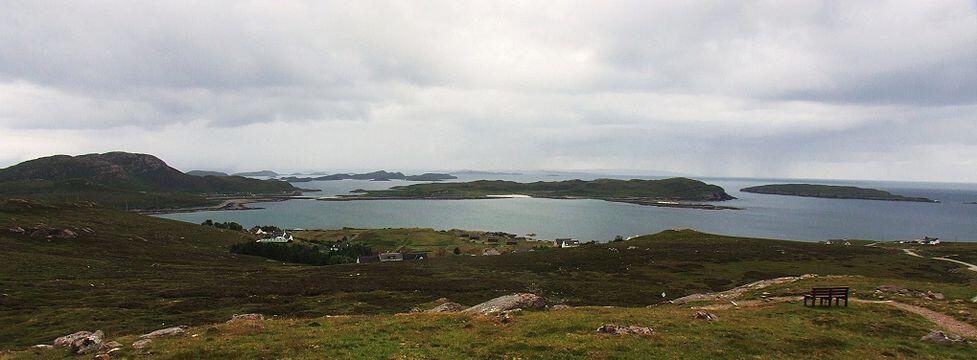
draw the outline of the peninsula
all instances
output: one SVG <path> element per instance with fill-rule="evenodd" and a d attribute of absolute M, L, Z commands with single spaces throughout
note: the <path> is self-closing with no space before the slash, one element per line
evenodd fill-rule
<path fill-rule="evenodd" d="M 810 184 L 772 184 L 745 188 L 740 191 L 751 193 L 826 198 L 841 199 L 856 199 L 873 200 L 896 201 L 919 202 L 927 202 L 934 203 L 938 201 L 922 197 L 909 197 L 890 193 L 882 190 L 849 186 L 816 185 Z"/>
<path fill-rule="evenodd" d="M 383 181 L 397 180 L 416 181 L 440 181 L 454 179 L 458 178 L 450 174 L 438 173 L 426 173 L 418 175 L 406 175 L 400 172 L 389 172 L 381 170 L 373 172 L 360 174 L 348 173 L 341 173 L 315 177 L 285 177 L 281 179 L 290 182 L 328 181 L 339 180 L 360 180 Z"/>
<path fill-rule="evenodd" d="M 718 210 L 735 208 L 703 203 L 706 202 L 730 200 L 735 198 L 725 192 L 723 188 L 696 180 L 685 178 L 670 178 L 658 180 L 638 180 L 597 179 L 592 181 L 576 180 L 525 183 L 497 180 L 482 180 L 469 182 L 416 184 L 407 186 L 399 186 L 386 190 L 353 190 L 358 195 L 351 195 L 319 199 L 326 201 L 412 199 L 450 200 L 455 199 L 484 199 L 523 196 L 560 199 L 593 199 L 653 206 L 707 209 Z"/>

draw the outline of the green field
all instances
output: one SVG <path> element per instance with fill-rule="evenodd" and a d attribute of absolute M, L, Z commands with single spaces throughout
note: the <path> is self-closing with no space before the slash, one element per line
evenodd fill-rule
<path fill-rule="evenodd" d="M 810 197 L 844 199 L 855 199 L 897 201 L 924 202 L 936 202 L 933 200 L 920 197 L 909 197 L 893 194 L 883 190 L 845 186 L 801 184 L 772 184 L 745 188 L 740 190 L 746 192 L 763 194 L 786 195 L 806 197 Z"/>
<path fill-rule="evenodd" d="M 419 357 L 441 357 L 472 341 L 484 341 L 470 356 L 478 357 L 497 350 L 532 358 L 566 342 L 574 343 L 575 354 L 615 357 L 632 348 L 679 352 L 685 341 L 700 345 L 703 357 L 721 349 L 746 356 L 762 350 L 762 339 L 746 327 L 699 334 L 670 323 L 670 308 L 640 309 L 580 310 L 570 319 L 559 319 L 545 313 L 520 314 L 511 333 L 497 326 L 449 316 L 414 322 L 412 318 L 390 316 L 444 297 L 468 305 L 513 292 L 532 292 L 542 295 L 552 304 L 638 308 L 695 293 L 728 289 L 751 281 L 804 273 L 855 275 L 838 285 L 852 285 L 856 297 L 870 297 L 878 285 L 893 284 L 946 294 L 945 300 L 900 299 L 939 311 L 971 324 L 977 324 L 977 305 L 968 300 L 977 293 L 977 277 L 955 264 L 907 256 L 898 249 L 728 237 L 685 230 L 665 232 L 615 243 L 493 256 L 444 256 L 417 262 L 318 266 L 296 265 L 228 253 L 229 245 L 254 239 L 246 234 L 85 205 L 0 200 L 0 324 L 0 349 L 17 350 L 83 329 L 103 329 L 110 338 L 125 337 L 176 324 L 203 326 L 225 320 L 234 313 L 256 312 L 295 320 L 269 324 L 269 329 L 282 329 L 328 315 L 354 315 L 346 324 L 307 330 L 315 333 L 269 331 L 243 336 L 207 335 L 211 340 L 173 352 L 160 350 L 156 353 L 176 358 L 227 355 L 257 357 L 274 352 L 308 358 L 324 352 L 301 346 L 283 350 L 289 338 L 345 333 L 349 336 L 315 338 L 332 351 L 350 351 L 351 356 L 381 348 L 380 354 L 416 354 L 390 344 L 443 343 L 441 347 L 416 350 Z M 828 347 L 828 354 L 871 354 L 872 344 L 884 346 L 898 356 L 956 354 L 954 349 L 941 350 L 911 341 L 928 325 L 915 318 L 882 317 L 889 310 L 867 306 L 831 313 L 785 307 L 771 313 L 759 313 L 735 321 L 760 333 L 772 328 L 780 339 L 789 335 Z M 651 343 L 630 339 L 598 341 L 591 332 L 596 322 L 643 319 L 663 330 L 661 337 Z M 13 226 L 32 227 L 37 225 L 78 230 L 75 239 L 37 238 L 5 231 Z M 961 243 L 953 251 L 963 254 L 977 254 L 977 246 Z M 795 344 L 778 351 L 782 355 L 799 353 L 809 345 Z M 438 331 L 459 329 L 457 338 L 438 340 Z M 779 293 L 796 293 L 809 284 L 770 289 Z M 804 317 L 817 315 L 845 317 L 815 323 Z M 904 334 L 898 336 L 883 330 L 890 326 Z M 331 318 L 315 320 L 323 324 L 344 320 Z M 490 341 L 497 330 L 506 334 Z M 430 332 L 424 336 L 414 336 L 415 331 Z M 438 247 L 437 235 L 428 239 Z M 374 331 L 375 336 L 353 336 Z M 783 322 L 792 327 L 777 328 Z"/>

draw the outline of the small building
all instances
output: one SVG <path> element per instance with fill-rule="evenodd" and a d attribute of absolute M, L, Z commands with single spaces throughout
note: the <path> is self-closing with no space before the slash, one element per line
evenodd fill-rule
<path fill-rule="evenodd" d="M 843 245 L 850 246 L 853 244 L 847 239 L 830 239 L 825 241 L 822 243 L 829 245 Z"/>
<path fill-rule="evenodd" d="M 390 252 L 388 253 L 381 253 L 378 255 L 380 263 L 381 262 L 399 262 L 404 260 L 403 254 L 395 252 Z"/>
<path fill-rule="evenodd" d="M 356 259 L 358 264 L 367 263 L 379 263 L 380 261 L 379 257 L 376 255 L 370 255 L 366 256 L 360 256 Z"/>
<path fill-rule="evenodd" d="M 253 226 L 248 232 L 254 235 L 264 235 L 269 234 L 266 232 L 258 226 Z"/>
<path fill-rule="evenodd" d="M 284 231 L 279 231 L 277 232 L 273 232 L 267 235 L 270 235 L 262 239 L 257 240 L 258 243 L 289 243 L 295 240 L 291 235 Z"/>
<path fill-rule="evenodd" d="M 561 238 L 563 239 L 558 239 L 554 240 L 554 242 L 557 247 L 564 248 L 578 247 L 580 244 L 579 240 L 574 239 L 570 238 Z"/>

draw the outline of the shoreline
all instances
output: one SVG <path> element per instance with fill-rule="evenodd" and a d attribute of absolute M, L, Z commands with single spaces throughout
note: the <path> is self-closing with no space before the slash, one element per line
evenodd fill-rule
<path fill-rule="evenodd" d="M 212 198 L 209 200 L 223 200 L 220 204 L 208 206 L 166 209 L 135 210 L 135 212 L 145 215 L 154 215 L 184 213 L 191 213 L 207 211 L 229 211 L 252 210 L 259 210 L 265 208 L 248 206 L 248 204 L 270 202 L 278 202 L 296 199 L 316 199 L 316 197 L 301 195 L 283 195 L 279 196 L 274 196 L 243 197 L 217 198 Z"/>

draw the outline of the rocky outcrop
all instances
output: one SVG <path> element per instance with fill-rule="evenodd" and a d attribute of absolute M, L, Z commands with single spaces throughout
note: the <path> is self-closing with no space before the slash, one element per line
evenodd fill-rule
<path fill-rule="evenodd" d="M 261 321 L 266 320 L 262 314 L 254 313 L 249 313 L 247 314 L 236 314 L 231 317 L 226 323 L 230 324 L 232 323 L 246 321 Z"/>
<path fill-rule="evenodd" d="M 443 303 L 432 308 L 422 312 L 427 313 L 438 313 L 455 312 L 459 312 L 464 310 L 468 307 L 457 303 L 448 301 L 448 302 Z"/>
<path fill-rule="evenodd" d="M 649 327 L 631 326 L 627 326 L 612 324 L 605 324 L 598 327 L 597 332 L 602 333 L 617 335 L 652 335 L 655 331 Z"/>
<path fill-rule="evenodd" d="M 876 288 L 875 296 L 882 298 L 884 294 L 891 294 L 906 297 L 914 297 L 932 300 L 945 300 L 946 298 L 942 292 L 924 291 L 902 287 L 894 285 L 882 285 Z"/>
<path fill-rule="evenodd" d="M 146 347 L 152 343 L 152 339 L 144 339 L 133 342 L 131 345 L 133 349 L 142 349 Z"/>
<path fill-rule="evenodd" d="M 145 334 L 140 336 L 141 339 L 155 339 L 167 337 L 183 337 L 187 336 L 187 326 L 176 326 L 178 327 L 173 327 L 161 329 Z"/>
<path fill-rule="evenodd" d="M 470 314 L 495 315 L 508 310 L 519 309 L 540 309 L 545 307 L 545 300 L 541 297 L 537 295 L 528 293 L 519 293 L 499 297 L 471 307 L 462 311 L 462 313 Z"/>
<path fill-rule="evenodd" d="M 805 275 L 783 277 L 757 281 L 736 287 L 732 289 L 721 292 L 700 294 L 692 294 L 669 301 L 670 303 L 679 305 L 698 301 L 710 301 L 730 299 L 736 298 L 752 290 L 757 290 L 771 286 L 790 283 L 798 281 L 817 277 L 817 274 L 803 274 Z"/>
<path fill-rule="evenodd" d="M 95 331 L 95 332 L 83 337 L 77 338 L 70 343 L 69 347 L 70 351 L 79 354 L 85 354 L 100 351 L 104 345 L 104 333 L 100 330 Z"/>
<path fill-rule="evenodd" d="M 942 331 L 935 330 L 920 338 L 921 342 L 922 341 L 932 342 L 940 344 L 948 344 L 955 343 L 964 341 L 960 336 L 951 334 L 947 334 Z"/>
<path fill-rule="evenodd" d="M 58 347 L 67 347 L 76 340 L 92 335 L 92 332 L 88 331 L 79 331 L 74 333 L 56 338 L 53 342 L 53 346 Z"/>
<path fill-rule="evenodd" d="M 697 311 L 693 316 L 694 319 L 696 319 L 708 321 L 716 321 L 718 320 L 718 316 L 712 313 L 704 311 Z"/>

